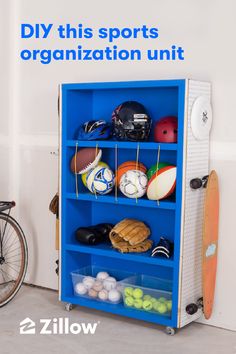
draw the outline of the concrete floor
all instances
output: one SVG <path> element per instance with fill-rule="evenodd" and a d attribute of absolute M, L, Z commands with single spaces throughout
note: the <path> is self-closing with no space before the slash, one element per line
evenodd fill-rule
<path fill-rule="evenodd" d="M 29 354 L 46 353 L 81 354 L 145 354 L 151 354 L 155 353 L 166 354 L 174 353 L 189 354 L 216 354 L 220 353 L 225 354 L 236 354 L 236 333 L 212 327 L 194 323 L 182 329 L 174 336 L 167 336 L 160 327 L 99 312 L 77 307 L 70 312 L 66 312 L 63 304 L 58 301 L 56 292 L 24 286 L 13 301 L 6 306 L 0 309 L 0 354 Z M 39 325 L 39 318 L 50 318 L 69 317 L 70 322 L 100 322 L 94 335 L 89 334 L 49 335 L 36 334 L 26 335 L 19 334 L 19 323 L 28 316 Z"/>

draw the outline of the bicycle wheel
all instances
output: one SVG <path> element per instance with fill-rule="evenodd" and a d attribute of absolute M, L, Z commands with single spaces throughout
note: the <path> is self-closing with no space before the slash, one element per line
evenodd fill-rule
<path fill-rule="evenodd" d="M 27 268 L 28 260 L 28 252 L 26 240 L 23 232 L 20 226 L 15 219 L 8 215 L 0 212 L 0 307 L 5 305 L 12 300 L 19 290 L 21 286 L 25 276 Z"/>

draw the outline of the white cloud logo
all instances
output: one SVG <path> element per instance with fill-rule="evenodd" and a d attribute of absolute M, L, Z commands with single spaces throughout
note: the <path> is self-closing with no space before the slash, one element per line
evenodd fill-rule
<path fill-rule="evenodd" d="M 35 334 L 36 331 L 35 326 L 35 322 L 28 317 L 26 318 L 22 321 L 20 323 L 20 334 Z"/>

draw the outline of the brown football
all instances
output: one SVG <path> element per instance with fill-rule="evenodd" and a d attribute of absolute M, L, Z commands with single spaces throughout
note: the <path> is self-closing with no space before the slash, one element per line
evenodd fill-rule
<path fill-rule="evenodd" d="M 81 174 L 86 173 L 91 169 L 95 167 L 96 167 L 102 156 L 102 151 L 101 149 L 91 148 L 82 148 L 75 154 L 71 160 L 70 166 L 71 172 Z"/>

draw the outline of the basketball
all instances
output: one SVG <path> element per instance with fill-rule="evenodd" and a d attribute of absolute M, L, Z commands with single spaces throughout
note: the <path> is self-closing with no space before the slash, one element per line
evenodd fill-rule
<path fill-rule="evenodd" d="M 123 174 L 130 170 L 138 170 L 144 172 L 142 173 L 146 173 L 147 169 L 143 163 L 134 161 L 127 161 L 118 166 L 117 173 L 117 180 L 116 182 L 119 186 L 120 180 Z"/>
<path fill-rule="evenodd" d="M 87 173 L 83 173 L 81 176 L 81 179 L 85 187 L 87 187 L 86 180 L 86 179 L 88 172 Z M 98 164 L 98 166 L 109 167 L 105 162 L 100 161 Z"/>
<path fill-rule="evenodd" d="M 169 165 L 158 170 L 158 172 L 153 174 L 148 183 L 147 190 L 147 195 L 148 199 L 153 200 L 160 200 L 168 197 L 174 192 L 176 184 L 176 166 Z"/>
<path fill-rule="evenodd" d="M 91 148 L 82 148 L 75 154 L 71 160 L 70 167 L 70 168 L 73 173 L 80 174 L 86 173 L 93 168 L 96 167 L 101 158 L 102 154 L 102 150 L 101 149 Z"/>
<path fill-rule="evenodd" d="M 107 194 L 111 192 L 114 186 L 114 175 L 111 169 L 107 167 L 99 166 L 98 166 L 88 172 L 86 179 L 86 181 L 87 187 L 91 193 L 95 193 L 104 195 Z"/>
<path fill-rule="evenodd" d="M 130 170 L 126 172 L 125 172 L 121 177 L 119 186 L 120 190 L 126 197 L 131 198 L 139 198 L 143 196 L 146 192 L 148 181 L 146 174 L 144 172 L 137 170 Z"/>

